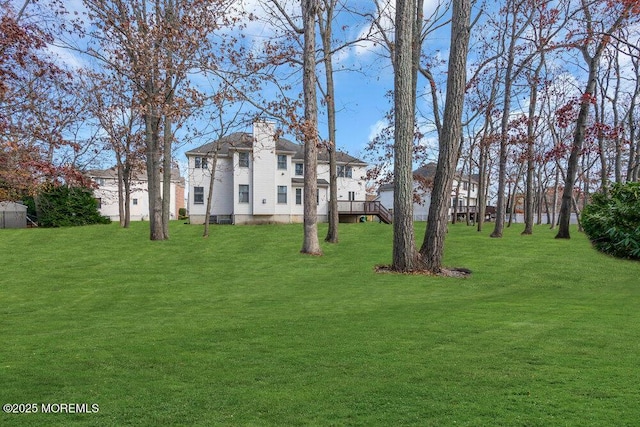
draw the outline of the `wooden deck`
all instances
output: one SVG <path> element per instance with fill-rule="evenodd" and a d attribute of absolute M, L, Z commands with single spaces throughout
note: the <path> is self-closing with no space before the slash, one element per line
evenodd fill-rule
<path fill-rule="evenodd" d="M 392 223 L 393 218 L 390 212 L 378 201 L 338 201 L 338 210 L 340 215 L 373 215 L 378 216 L 382 222 L 389 224 Z"/>

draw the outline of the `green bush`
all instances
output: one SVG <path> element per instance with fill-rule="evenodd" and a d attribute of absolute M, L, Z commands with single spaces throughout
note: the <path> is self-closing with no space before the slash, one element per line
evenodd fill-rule
<path fill-rule="evenodd" d="M 106 224 L 111 222 L 109 218 L 100 215 L 97 202 L 90 189 L 78 187 L 70 187 L 66 185 L 56 186 L 52 185 L 45 189 L 37 196 L 36 203 L 39 225 L 43 227 L 52 227 L 75 226 L 94 224 Z"/>
<path fill-rule="evenodd" d="M 598 193 L 593 195 L 591 203 L 584 208 L 582 215 L 582 224 L 587 235 L 596 248 L 601 251 L 621 258 L 640 259 L 640 183 L 634 181 L 633 183 L 615 184 L 608 193 Z"/>
<path fill-rule="evenodd" d="M 187 215 L 187 209 L 185 208 L 179 208 L 178 213 L 178 218 L 179 220 L 183 220 L 188 218 Z"/>

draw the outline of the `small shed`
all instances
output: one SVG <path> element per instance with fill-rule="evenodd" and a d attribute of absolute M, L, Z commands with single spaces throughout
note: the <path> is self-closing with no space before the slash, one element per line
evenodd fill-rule
<path fill-rule="evenodd" d="M 26 228 L 27 224 L 27 206 L 18 203 L 5 201 L 0 203 L 0 229 L 11 228 Z"/>

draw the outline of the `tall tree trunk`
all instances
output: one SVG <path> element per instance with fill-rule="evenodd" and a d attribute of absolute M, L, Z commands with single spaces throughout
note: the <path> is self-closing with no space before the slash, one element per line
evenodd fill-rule
<path fill-rule="evenodd" d="M 546 186 L 546 181 L 547 180 L 543 181 L 542 176 L 542 167 L 540 164 L 537 171 L 536 188 L 536 198 L 535 207 L 537 219 L 536 220 L 536 225 L 540 225 L 542 222 L 543 196 L 544 193 L 546 195 L 544 191 L 544 186 Z M 546 200 L 543 202 L 546 203 Z"/>
<path fill-rule="evenodd" d="M 588 68 L 588 78 L 586 87 L 581 100 L 579 113 L 576 121 L 573 141 L 569 158 L 559 217 L 558 233 L 555 238 L 570 239 L 570 233 L 569 229 L 574 186 L 576 179 L 578 164 L 584 142 L 587 121 L 590 108 L 595 92 L 597 80 L 597 72 L 602 54 L 606 46 L 610 41 L 612 36 L 628 18 L 633 8 L 638 6 L 633 2 L 627 2 L 613 24 L 603 32 L 596 33 L 593 28 L 593 21 L 588 0 L 581 0 L 586 30 L 592 41 L 594 37 L 600 37 L 592 55 L 586 45 L 581 47 L 581 52 Z"/>
<path fill-rule="evenodd" d="M 337 152 L 336 129 L 335 94 L 335 88 L 333 74 L 332 34 L 333 8 L 335 4 L 335 0 L 329 0 L 324 2 L 326 17 L 326 21 L 319 16 L 319 26 L 323 49 L 323 61 L 325 69 L 326 89 L 325 103 L 326 103 L 328 134 L 329 173 L 330 177 L 329 194 L 328 230 L 324 241 L 331 243 L 338 243 L 338 226 L 339 222 L 338 201 L 337 178 Z"/>
<path fill-rule="evenodd" d="M 441 272 L 444 253 L 444 241 L 447 230 L 448 209 L 451 188 L 456 166 L 458 160 L 459 146 L 462 136 L 462 114 L 466 84 L 466 69 L 470 32 L 470 26 L 471 4 L 470 0 L 453 1 L 451 36 L 451 47 L 449 57 L 446 100 L 443 121 L 443 128 L 439 143 L 439 153 L 425 235 L 420 251 L 421 259 L 425 269 L 434 273 Z"/>
<path fill-rule="evenodd" d="M 488 153 L 489 147 L 485 141 L 480 141 L 480 146 L 479 148 L 480 152 L 478 166 L 479 177 L 478 180 L 478 192 L 476 216 L 476 223 L 477 231 L 481 233 L 484 224 L 486 212 L 486 194 Z"/>
<path fill-rule="evenodd" d="M 467 178 L 467 188 L 466 211 L 466 225 L 469 226 L 471 225 L 471 215 L 470 211 L 471 205 L 472 183 L 473 161 L 473 155 L 474 147 L 475 146 L 471 145 L 469 155 L 469 166 Z M 476 206 L 477 204 L 477 196 L 476 198 Z"/>
<path fill-rule="evenodd" d="M 163 174 L 162 197 L 162 224 L 164 239 L 169 239 L 169 230 L 171 201 L 171 187 L 172 165 L 172 143 L 173 139 L 172 120 L 170 114 L 166 114 L 164 122 L 163 135 L 163 163 L 162 170 Z"/>
<path fill-rule="evenodd" d="M 123 173 L 124 197 L 124 219 L 123 228 L 129 228 L 131 220 L 131 182 L 133 170 L 129 160 L 127 159 L 125 162 Z"/>
<path fill-rule="evenodd" d="M 163 135 L 163 166 L 162 209 L 163 229 L 164 239 L 169 239 L 169 227 L 171 216 L 171 192 L 172 162 L 173 126 L 174 91 L 173 89 L 175 73 L 173 59 L 174 51 L 173 40 L 178 32 L 176 11 L 173 0 L 165 0 L 165 15 L 164 19 L 167 21 L 166 49 L 167 64 L 166 69 L 164 94 L 165 98 L 165 103 L 163 111 L 164 118 Z"/>
<path fill-rule="evenodd" d="M 556 169 L 554 186 L 553 193 L 552 216 L 551 224 L 550 229 L 555 229 L 557 222 L 557 215 L 558 195 L 560 175 L 560 166 L 556 164 Z"/>
<path fill-rule="evenodd" d="M 394 139 L 394 200 L 393 243 L 392 269 L 399 272 L 407 272 L 416 269 L 417 256 L 413 223 L 413 181 L 412 170 L 415 115 L 414 101 L 415 97 L 413 73 L 414 63 L 414 20 L 416 3 L 412 0 L 398 0 L 396 6 L 396 40 L 394 62 L 395 66 L 394 89 L 395 122 Z"/>
<path fill-rule="evenodd" d="M 214 186 L 215 176 L 217 165 L 219 147 L 216 146 L 214 149 L 211 168 L 210 171 L 211 175 L 208 190 L 207 202 L 205 212 L 205 218 L 204 227 L 203 238 L 209 237 L 210 219 L 212 203 Z"/>
<path fill-rule="evenodd" d="M 502 238 L 505 222 L 505 217 L 507 208 L 506 193 L 507 168 L 508 156 L 508 131 L 511 103 L 511 99 L 513 83 L 513 71 L 515 59 L 516 31 L 516 10 L 513 10 L 513 21 L 511 25 L 510 43 L 507 52 L 507 63 L 505 68 L 504 81 L 504 88 L 502 112 L 499 163 L 496 214 L 494 229 L 489 237 Z"/>
<path fill-rule="evenodd" d="M 117 183 L 118 185 L 118 201 L 119 221 L 119 225 L 124 228 L 125 221 L 124 188 L 124 178 L 123 165 L 119 153 L 116 156 Z"/>
<path fill-rule="evenodd" d="M 542 57 L 535 70 L 532 80 L 530 84 L 531 90 L 529 105 L 527 129 L 527 171 L 525 185 L 526 185 L 525 208 L 525 228 L 521 234 L 525 235 L 529 235 L 533 233 L 534 215 L 534 184 L 535 162 L 534 154 L 535 140 L 535 122 L 537 103 L 538 86 L 541 72 L 544 65 L 544 53 L 542 53 Z"/>
<path fill-rule="evenodd" d="M 576 121 L 573 141 L 567 167 L 567 171 L 565 177 L 565 184 L 562 196 L 559 218 L 558 232 L 555 237 L 566 239 L 570 239 L 570 222 L 572 207 L 573 192 L 579 165 L 579 160 L 582 150 L 584 142 L 587 121 L 592 100 L 596 85 L 597 70 L 601 54 L 597 54 L 588 61 L 589 71 L 588 82 L 581 101 L 579 113 Z"/>
<path fill-rule="evenodd" d="M 513 220 L 515 214 L 516 216 L 517 197 L 517 193 L 519 182 L 523 172 L 524 166 L 523 162 L 519 167 L 514 181 L 513 188 L 509 190 L 508 195 L 509 193 L 508 199 L 507 208 L 509 212 L 509 218 L 508 222 L 507 227 L 511 227 Z"/>
<path fill-rule="evenodd" d="M 629 156 L 626 174 L 627 181 L 637 181 L 640 158 L 640 136 L 637 132 L 638 123 L 636 121 L 636 112 L 637 100 L 640 95 L 640 58 L 632 58 L 632 62 L 635 74 L 635 86 L 633 94 L 631 97 L 630 103 L 626 119 L 629 135 Z"/>
<path fill-rule="evenodd" d="M 613 125 L 614 129 L 618 129 L 621 126 L 618 107 L 620 94 L 621 78 L 621 74 L 619 56 L 619 51 L 616 50 L 614 54 L 616 78 L 616 84 L 613 98 L 611 102 L 611 107 L 613 111 Z M 621 132 L 617 132 L 615 139 L 615 158 L 614 162 L 615 180 L 618 183 L 622 183 L 622 157 L 623 145 L 622 138 L 623 136 Z"/>
<path fill-rule="evenodd" d="M 148 183 L 150 233 L 150 240 L 164 240 L 165 238 L 163 227 L 162 212 L 161 181 L 162 177 L 160 165 L 159 126 L 160 120 L 158 116 L 155 112 L 153 106 L 149 106 L 152 111 L 146 114 L 144 118 L 145 123 L 146 159 Z"/>
<path fill-rule="evenodd" d="M 317 163 L 318 141 L 318 126 L 317 113 L 315 52 L 316 36 L 315 26 L 318 6 L 316 0 L 302 0 L 302 10 L 304 30 L 303 77 L 303 84 L 305 115 L 303 132 L 304 136 L 304 200 L 303 204 L 304 216 L 304 231 L 302 253 L 314 255 L 321 255 L 322 253 L 319 242 L 317 228 Z"/>

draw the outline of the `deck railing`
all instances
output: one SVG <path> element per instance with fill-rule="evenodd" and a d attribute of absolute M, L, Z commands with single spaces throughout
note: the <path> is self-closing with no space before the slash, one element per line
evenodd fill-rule
<path fill-rule="evenodd" d="M 392 214 L 378 201 L 338 201 L 338 210 L 340 214 L 367 215 L 377 215 L 383 222 L 390 223 L 392 222 Z"/>

